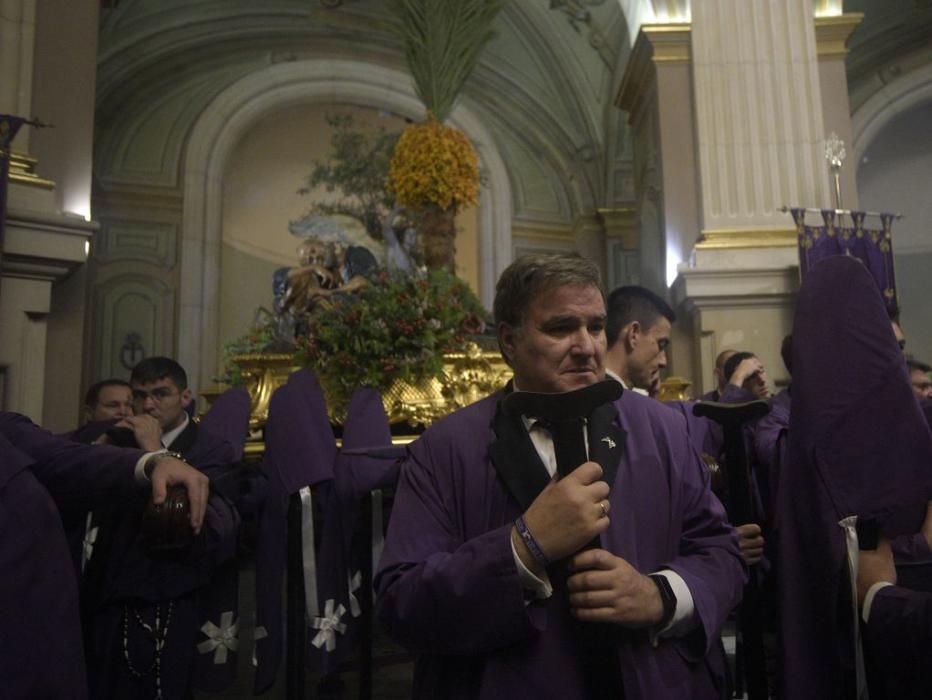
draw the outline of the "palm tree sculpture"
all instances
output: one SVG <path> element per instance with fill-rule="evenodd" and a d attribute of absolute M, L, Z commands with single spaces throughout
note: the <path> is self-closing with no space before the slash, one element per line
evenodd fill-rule
<path fill-rule="evenodd" d="M 467 136 L 461 131 L 443 124 L 449 115 L 462 88 L 476 64 L 482 49 L 493 36 L 491 25 L 503 5 L 503 0 L 393 0 L 394 30 L 403 40 L 406 59 L 419 97 L 427 108 L 427 120 L 405 129 L 394 150 L 389 179 L 396 201 L 415 215 L 425 263 L 429 269 L 446 269 L 453 273 L 455 265 L 455 215 L 460 208 L 477 204 L 480 179 L 478 156 Z"/>

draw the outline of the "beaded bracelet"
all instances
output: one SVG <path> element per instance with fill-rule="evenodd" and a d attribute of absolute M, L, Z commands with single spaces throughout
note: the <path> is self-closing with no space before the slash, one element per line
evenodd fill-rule
<path fill-rule="evenodd" d="M 550 561 L 529 529 L 525 521 L 523 516 L 519 516 L 514 522 L 516 529 L 533 557 L 541 566 L 545 568 L 550 565 Z"/>

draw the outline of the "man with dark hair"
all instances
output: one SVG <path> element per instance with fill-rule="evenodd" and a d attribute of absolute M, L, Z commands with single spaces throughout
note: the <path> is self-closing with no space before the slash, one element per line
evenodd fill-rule
<path fill-rule="evenodd" d="M 767 375 L 763 365 L 754 353 L 744 351 L 740 351 L 735 353 L 728 359 L 723 368 L 724 375 L 728 378 L 728 384 L 742 388 L 756 399 L 766 399 L 770 397 L 770 392 Z"/>
<path fill-rule="evenodd" d="M 932 367 L 918 360 L 908 358 L 906 362 L 913 391 L 919 401 L 927 401 L 932 399 L 932 380 L 929 373 L 932 372 Z"/>
<path fill-rule="evenodd" d="M 229 444 L 202 431 L 190 417 L 187 410 L 193 399 L 192 391 L 188 386 L 186 371 L 175 361 L 166 357 L 151 357 L 143 360 L 134 367 L 130 379 L 133 391 L 134 405 L 137 415 L 146 414 L 158 420 L 162 431 L 161 441 L 167 449 L 183 454 L 188 461 L 199 467 L 220 464 L 227 464 L 233 459 L 234 451 Z"/>
<path fill-rule="evenodd" d="M 507 267 L 498 282 L 494 307 L 499 346 L 515 377 L 506 388 L 437 422 L 410 446 L 402 471 L 376 584 L 379 615 L 388 632 L 418 653 L 414 687 L 415 698 L 473 699 L 515 697 L 700 699 L 722 697 L 724 665 L 716 646 L 722 622 L 738 600 L 744 576 L 735 536 L 709 486 L 708 473 L 690 444 L 681 418 L 658 402 L 631 392 L 590 412 L 585 424 L 585 457 L 562 478 L 557 475 L 557 447 L 549 424 L 511 409 L 504 399 L 511 391 L 558 394 L 588 387 L 604 379 L 606 311 L 595 265 L 576 256 L 524 256 Z"/>
<path fill-rule="evenodd" d="M 669 304 L 653 292 L 643 287 L 631 285 L 617 288 L 609 294 L 607 302 L 606 336 L 608 351 L 605 358 L 606 370 L 628 388 L 638 389 L 647 392 L 667 364 L 666 350 L 669 345 L 672 325 L 676 317 Z"/>
<path fill-rule="evenodd" d="M 205 538 L 171 553 L 155 551 L 143 531 L 142 503 L 122 503 L 106 512 L 96 513 L 100 522 L 93 553 L 85 571 L 84 604 L 91 612 L 88 656 L 93 697 L 145 697 L 155 687 L 166 700 L 189 696 L 195 665 L 200 658 L 195 646 L 205 640 L 203 604 L 210 599 L 206 588 L 214 579 L 214 573 L 235 551 L 237 515 L 231 504 L 213 489 Z M 169 357 L 144 358 L 133 370 L 130 379 L 137 416 L 126 420 L 157 422 L 161 430 L 161 443 L 170 453 L 181 457 L 216 482 L 229 472 L 236 457 L 235 447 L 200 428 L 185 410 L 193 398 L 184 369 Z M 218 672 L 236 658 L 225 654 Z M 235 599 L 226 609 L 235 611 Z M 159 624 L 170 625 L 158 632 Z"/>
<path fill-rule="evenodd" d="M 84 402 L 84 417 L 86 422 L 122 419 L 133 415 L 133 404 L 132 389 L 129 383 L 120 379 L 112 378 L 95 383 L 87 391 Z"/>

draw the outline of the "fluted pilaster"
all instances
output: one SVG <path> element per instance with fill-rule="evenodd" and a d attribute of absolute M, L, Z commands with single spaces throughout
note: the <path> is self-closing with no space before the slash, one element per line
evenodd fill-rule
<path fill-rule="evenodd" d="M 702 188 L 702 230 L 719 230 L 732 228 L 787 227 L 786 215 L 776 210 L 789 202 L 807 206 L 824 206 L 831 203 L 826 168 L 822 155 L 825 136 L 812 5 L 810 0 L 705 0 L 692 6 L 692 49 L 696 114 L 696 127 Z"/>

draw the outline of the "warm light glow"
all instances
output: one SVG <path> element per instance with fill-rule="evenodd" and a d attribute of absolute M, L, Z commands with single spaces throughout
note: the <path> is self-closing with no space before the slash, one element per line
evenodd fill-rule
<path fill-rule="evenodd" d="M 86 240 L 84 244 L 84 247 L 85 257 L 89 257 L 90 247 L 90 241 Z"/>
<path fill-rule="evenodd" d="M 814 13 L 816 17 L 839 16 L 843 14 L 843 0 L 816 0 Z"/>
<path fill-rule="evenodd" d="M 666 11 L 662 11 L 654 14 L 651 24 L 674 24 L 691 23 L 691 13 L 687 8 L 684 12 L 674 13 L 670 13 Z"/>
<path fill-rule="evenodd" d="M 72 194 L 65 203 L 64 212 L 80 216 L 87 221 L 91 221 L 90 197 L 89 192 L 81 194 Z"/>
<path fill-rule="evenodd" d="M 681 251 L 670 241 L 668 235 L 668 241 L 666 249 L 666 283 L 668 287 L 672 286 L 678 274 L 678 266 L 683 260 Z"/>
<path fill-rule="evenodd" d="M 690 0 L 655 0 L 650 3 L 646 3 L 649 18 L 648 23 L 657 24 L 669 24 L 690 23 L 691 19 Z"/>

